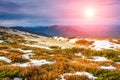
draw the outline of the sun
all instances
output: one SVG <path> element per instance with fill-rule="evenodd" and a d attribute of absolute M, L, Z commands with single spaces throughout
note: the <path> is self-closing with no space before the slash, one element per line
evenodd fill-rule
<path fill-rule="evenodd" d="M 93 8 L 86 8 L 85 11 L 85 16 L 88 18 L 93 18 L 95 15 L 95 9 Z"/>

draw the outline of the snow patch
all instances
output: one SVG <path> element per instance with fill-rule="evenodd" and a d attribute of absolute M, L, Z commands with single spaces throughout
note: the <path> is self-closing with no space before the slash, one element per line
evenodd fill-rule
<path fill-rule="evenodd" d="M 80 51 L 79 53 L 75 53 L 76 56 L 81 56 L 83 58 L 81 59 L 85 59 L 87 58 L 83 55 L 82 54 Z"/>
<path fill-rule="evenodd" d="M 99 68 L 104 69 L 111 70 L 115 70 L 117 68 L 111 65 L 109 66 L 102 66 Z"/>
<path fill-rule="evenodd" d="M 94 56 L 92 60 L 91 58 L 91 61 L 99 62 L 106 61 L 111 61 L 107 59 L 108 58 L 98 56 Z"/>
<path fill-rule="evenodd" d="M 113 43 L 108 40 L 95 40 L 93 44 L 94 45 L 93 49 L 99 50 L 104 49 L 110 49 L 119 48 L 120 46 L 119 44 L 117 44 Z"/>
<path fill-rule="evenodd" d="M 23 44 L 23 45 L 31 47 L 43 48 L 49 50 L 53 50 L 51 48 L 44 46 L 35 45 L 27 44 Z"/>
<path fill-rule="evenodd" d="M 67 41 L 68 39 L 63 37 L 59 37 L 55 36 L 57 37 L 53 37 L 53 39 L 60 41 Z"/>
<path fill-rule="evenodd" d="M 120 62 L 116 62 L 116 64 L 120 64 Z"/>
<path fill-rule="evenodd" d="M 86 56 L 82 56 L 82 59 L 86 59 L 87 57 Z"/>
<path fill-rule="evenodd" d="M 92 79 L 96 79 L 98 77 L 94 77 L 93 74 L 86 72 L 76 72 L 75 75 L 79 75 L 80 76 L 85 75 L 89 78 Z"/>
<path fill-rule="evenodd" d="M 113 40 L 112 41 L 117 42 L 119 41 L 115 39 L 111 39 Z"/>
<path fill-rule="evenodd" d="M 43 59 L 44 60 L 31 60 L 31 61 L 34 65 L 41 66 L 45 64 L 49 64 L 48 65 L 56 63 L 54 62 L 56 61 L 53 62 L 47 61 Z"/>
<path fill-rule="evenodd" d="M 31 53 L 33 51 L 31 50 L 21 50 L 21 52 L 26 53 Z"/>
<path fill-rule="evenodd" d="M 54 54 L 50 54 L 52 55 L 48 55 L 51 56 L 56 56 Z"/>
<path fill-rule="evenodd" d="M 10 63 L 13 62 L 9 59 L 5 57 L 0 57 L 0 61 L 4 61 L 5 62 Z"/>
<path fill-rule="evenodd" d="M 16 77 L 12 80 L 24 80 L 22 78 L 18 78 Z"/>
<path fill-rule="evenodd" d="M 46 64 L 50 65 L 55 63 L 57 61 L 51 62 L 52 61 L 47 61 L 44 59 L 40 60 L 30 60 L 30 62 L 19 64 L 21 63 L 16 63 L 11 65 L 14 66 L 18 66 L 22 67 L 35 66 L 41 66 Z"/>
<path fill-rule="evenodd" d="M 67 75 L 69 76 L 73 75 L 84 76 L 84 75 L 88 77 L 89 78 L 95 80 L 93 79 L 97 79 L 98 78 L 93 75 L 93 74 L 86 72 L 78 72 L 74 73 L 66 73 L 62 75 L 61 76 L 61 80 L 67 80 L 63 77 Z"/>
<path fill-rule="evenodd" d="M 23 79 L 18 77 L 14 77 L 13 80 L 23 80 Z M 27 80 L 27 78 L 24 78 L 24 80 Z"/>
<path fill-rule="evenodd" d="M 80 51 L 79 53 L 75 53 L 76 56 L 82 56 L 82 53 Z"/>
<path fill-rule="evenodd" d="M 3 43 L 4 41 L 5 40 L 0 40 L 0 43 Z"/>
<path fill-rule="evenodd" d="M 19 50 L 20 52 L 27 53 L 32 53 L 32 50 L 25 50 L 18 48 L 13 49 L 15 48 L 12 49 L 15 50 Z"/>
<path fill-rule="evenodd" d="M 79 40 L 77 39 L 73 39 L 69 40 L 70 43 L 74 43 Z"/>
<path fill-rule="evenodd" d="M 34 56 L 36 55 L 32 53 L 30 53 L 22 55 L 22 58 L 25 59 L 29 59 Z"/>

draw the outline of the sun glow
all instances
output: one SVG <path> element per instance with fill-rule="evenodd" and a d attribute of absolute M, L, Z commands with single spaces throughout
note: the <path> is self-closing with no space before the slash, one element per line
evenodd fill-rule
<path fill-rule="evenodd" d="M 91 8 L 87 8 L 86 10 L 85 8 L 85 16 L 88 18 L 93 18 L 95 15 L 95 9 Z"/>

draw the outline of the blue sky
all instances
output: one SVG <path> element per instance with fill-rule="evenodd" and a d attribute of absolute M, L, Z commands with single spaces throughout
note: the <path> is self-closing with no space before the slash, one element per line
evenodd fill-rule
<path fill-rule="evenodd" d="M 120 0 L 0 0 L 0 25 L 5 25 L 9 26 L 18 25 L 28 26 L 39 25 L 73 25 L 90 24 L 120 24 Z M 96 18 L 92 20 L 91 21 L 84 18 L 84 13 L 83 15 L 84 10 L 86 7 L 90 7 L 95 8 L 96 12 Z"/>

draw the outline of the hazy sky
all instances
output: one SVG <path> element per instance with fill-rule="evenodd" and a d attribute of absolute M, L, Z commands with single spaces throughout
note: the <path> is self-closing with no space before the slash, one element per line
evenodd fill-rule
<path fill-rule="evenodd" d="M 0 0 L 0 25 L 6 25 L 10 26 L 15 25 L 25 25 L 23 26 L 32 25 L 68 25 L 72 25 L 89 24 L 120 24 L 120 0 Z M 88 19 L 86 18 L 84 13 L 86 9 L 86 8 L 90 8 L 94 9 L 95 12 L 95 16 L 90 19 Z"/>

